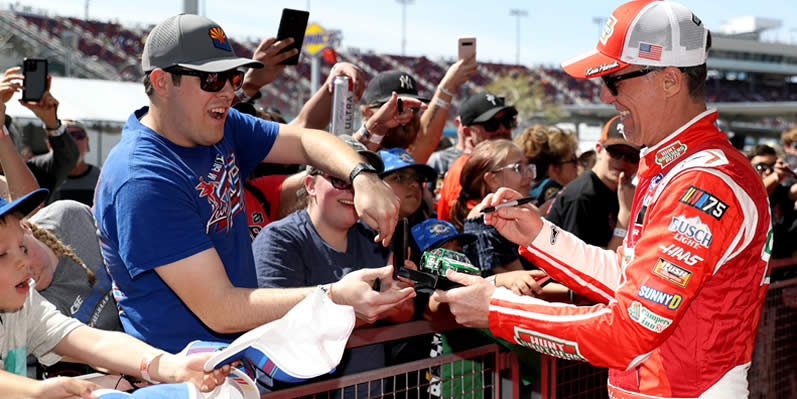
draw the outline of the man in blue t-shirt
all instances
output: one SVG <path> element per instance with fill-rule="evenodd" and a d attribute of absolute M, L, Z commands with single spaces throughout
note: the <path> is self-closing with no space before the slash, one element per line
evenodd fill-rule
<path fill-rule="evenodd" d="M 355 151 L 329 133 L 255 119 L 231 109 L 232 102 L 273 79 L 275 66 L 281 59 L 295 54 L 295 50 L 271 57 L 267 51 L 255 51 L 269 67 L 244 73 L 238 68 L 263 68 L 264 62 L 236 57 L 222 28 L 208 18 L 183 13 L 167 19 L 152 30 L 143 51 L 142 62 L 149 105 L 133 112 L 123 130 L 122 139 L 105 162 L 96 193 L 94 212 L 102 238 L 103 255 L 114 281 L 114 291 L 125 331 L 157 347 L 175 352 L 194 339 L 231 341 L 240 333 L 280 317 L 315 288 L 258 289 L 248 233 L 242 182 L 257 163 L 309 164 L 326 170 L 356 187 L 354 202 L 359 217 L 379 232 L 374 241 L 389 242 L 397 220 L 398 202 L 390 189 Z M 391 278 L 391 267 L 360 270 L 324 287 L 335 302 L 353 306 L 359 318 L 372 322 L 382 311 L 414 295 L 411 288 L 380 293 L 370 289 L 375 278 Z M 397 115 L 395 94 L 390 105 L 382 108 L 368 125 L 368 130 L 380 135 L 392 126 Z"/>

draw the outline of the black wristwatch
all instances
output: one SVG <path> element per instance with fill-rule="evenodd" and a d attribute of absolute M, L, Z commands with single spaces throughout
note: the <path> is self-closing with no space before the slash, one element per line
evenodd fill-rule
<path fill-rule="evenodd" d="M 60 136 L 66 132 L 66 125 L 62 123 L 60 119 L 57 119 L 57 124 L 55 128 L 53 129 L 49 129 L 46 125 L 45 128 L 47 131 L 49 136 L 53 137 L 57 137 Z"/>
<path fill-rule="evenodd" d="M 376 169 L 371 165 L 367 163 L 360 162 L 353 168 L 349 175 L 349 181 L 353 184 L 354 179 L 361 173 L 365 172 L 370 173 L 378 173 Z"/>

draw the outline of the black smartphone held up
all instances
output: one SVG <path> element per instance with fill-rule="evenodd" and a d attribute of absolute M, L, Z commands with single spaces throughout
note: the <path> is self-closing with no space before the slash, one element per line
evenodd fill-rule
<path fill-rule="evenodd" d="M 296 10 L 285 8 L 283 10 L 277 35 L 277 41 L 289 38 L 293 38 L 295 42 L 284 48 L 280 53 L 294 49 L 300 50 L 296 55 L 280 62 L 281 65 L 296 65 L 298 64 L 309 17 L 309 11 Z"/>
<path fill-rule="evenodd" d="M 407 218 L 401 218 L 397 224 L 393 236 L 391 248 L 393 252 L 393 274 L 394 280 L 399 274 L 399 270 L 402 269 L 407 258 L 408 242 L 408 222 Z"/>
<path fill-rule="evenodd" d="M 36 102 L 40 101 L 47 89 L 48 63 L 46 59 L 29 58 L 25 58 L 23 62 L 23 74 L 24 78 L 23 87 L 22 100 L 27 101 Z"/>

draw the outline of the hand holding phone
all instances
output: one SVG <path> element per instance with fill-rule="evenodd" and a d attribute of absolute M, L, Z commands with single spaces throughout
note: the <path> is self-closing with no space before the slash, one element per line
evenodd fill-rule
<path fill-rule="evenodd" d="M 391 248 L 393 252 L 393 278 L 397 280 L 397 276 L 399 276 L 399 270 L 402 269 L 407 258 L 408 242 L 408 222 L 407 218 L 401 218 L 397 224 L 393 236 Z"/>
<path fill-rule="evenodd" d="M 476 37 L 471 37 L 469 38 L 460 38 L 458 41 L 458 59 L 460 60 L 468 58 L 476 55 Z"/>
<path fill-rule="evenodd" d="M 297 54 L 281 62 L 280 65 L 296 65 L 298 64 L 309 17 L 309 12 L 305 11 L 285 8 L 283 10 L 277 35 L 277 41 L 289 38 L 293 38 L 294 42 L 280 51 L 282 53 L 294 49 L 298 50 Z"/>
<path fill-rule="evenodd" d="M 44 94 L 47 90 L 47 86 L 48 64 L 46 59 L 25 58 L 23 62 L 23 77 L 24 75 L 22 101 L 39 102 Z"/>

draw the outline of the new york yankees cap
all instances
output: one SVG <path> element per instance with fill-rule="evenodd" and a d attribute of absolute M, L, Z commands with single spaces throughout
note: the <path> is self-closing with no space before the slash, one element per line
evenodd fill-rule
<path fill-rule="evenodd" d="M 504 110 L 508 110 L 511 115 L 516 115 L 517 111 L 515 107 L 511 105 L 505 105 L 505 99 L 487 92 L 483 92 L 474 94 L 467 98 L 460 106 L 459 117 L 461 123 L 465 126 L 469 126 L 474 124 L 488 121 L 496 114 Z"/>
<path fill-rule="evenodd" d="M 592 78 L 608 74 L 632 65 L 689 67 L 705 64 L 707 57 L 706 50 L 709 32 L 703 23 L 685 6 L 675 2 L 656 0 L 634 0 L 619 6 L 608 18 L 596 48 L 563 62 L 562 66 L 565 72 L 576 78 Z"/>
<path fill-rule="evenodd" d="M 411 75 L 405 72 L 397 70 L 389 70 L 378 74 L 370 81 L 362 97 L 362 104 L 369 106 L 380 106 L 388 101 L 391 97 L 393 92 L 397 93 L 399 97 L 405 97 L 417 99 L 427 104 L 431 99 L 419 95 L 417 83 Z"/>

